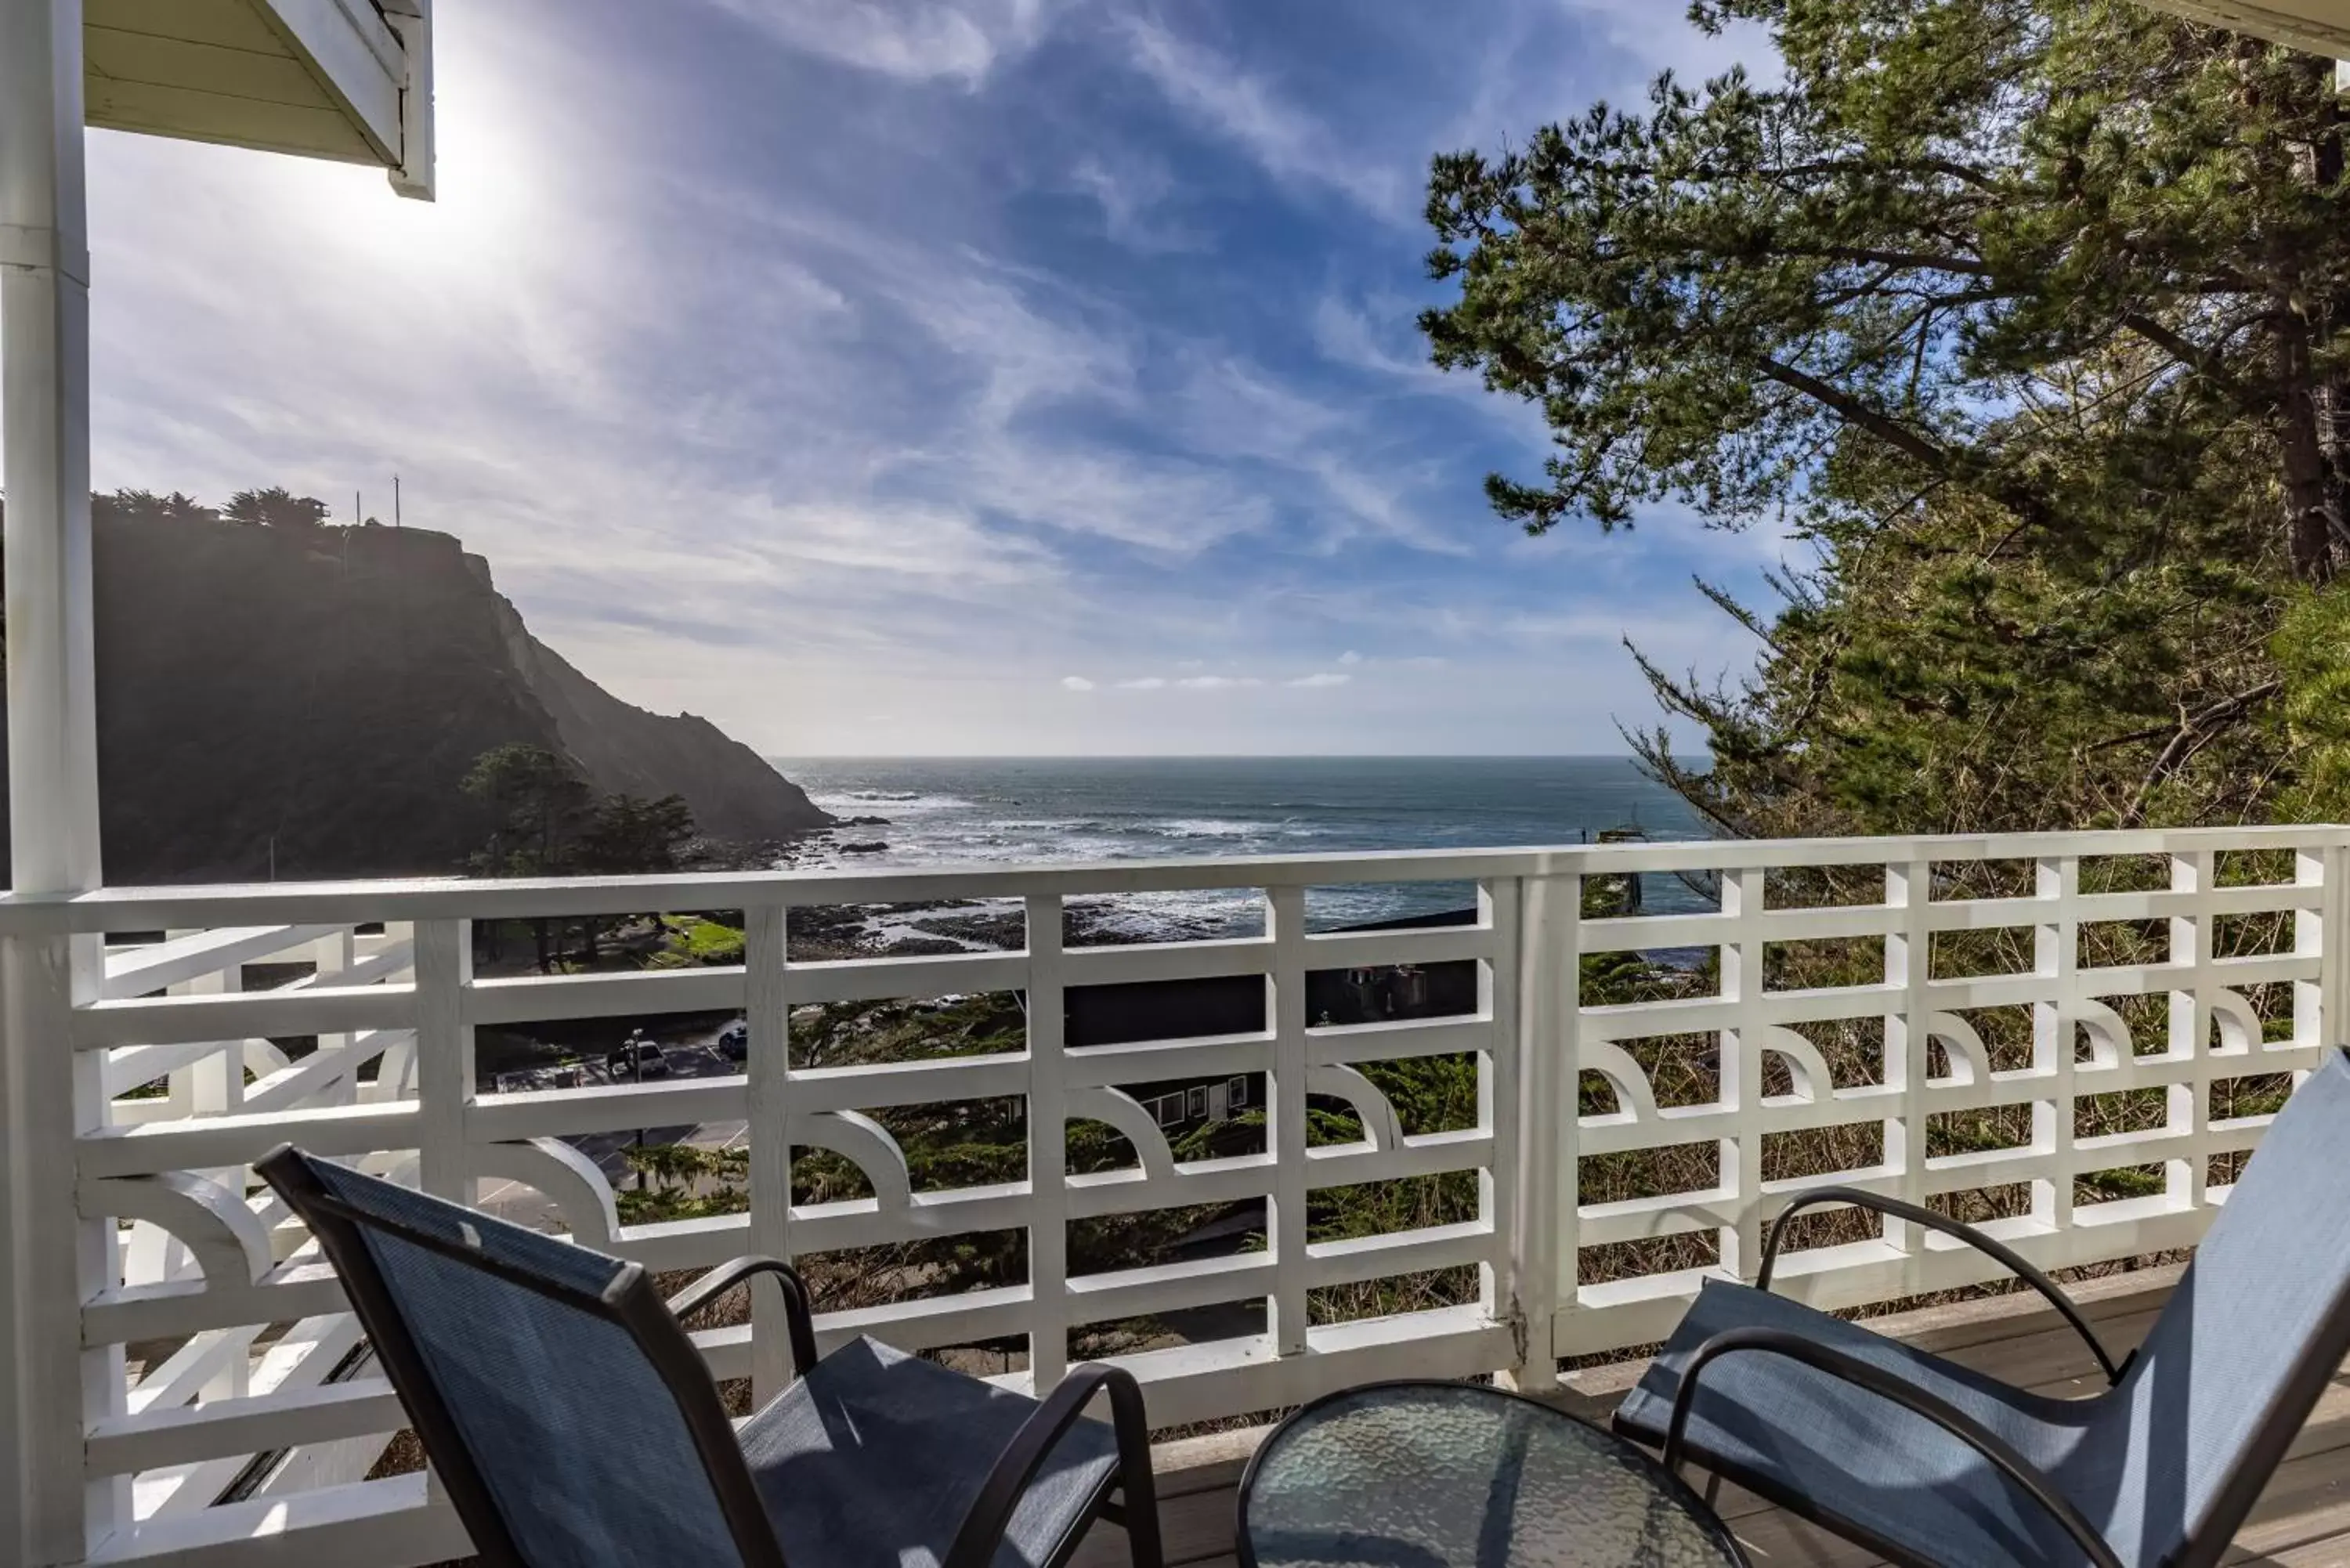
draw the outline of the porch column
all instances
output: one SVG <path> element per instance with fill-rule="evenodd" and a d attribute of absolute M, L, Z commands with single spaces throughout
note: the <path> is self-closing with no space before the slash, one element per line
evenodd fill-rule
<path fill-rule="evenodd" d="M 5 600 L 12 888 L 20 892 L 79 891 L 99 886 L 95 738 L 88 446 L 88 256 L 83 166 L 81 0 L 0 0 L 0 400 L 5 400 Z"/>
<path fill-rule="evenodd" d="M 5 567 L 11 887 L 18 893 L 68 893 L 99 886 L 88 481 L 88 288 L 84 184 L 82 0 L 0 0 L 0 467 L 6 492 Z M 69 938 L 62 928 L 0 933 L 0 1561 L 44 1565 L 80 1562 L 90 1535 L 102 1535 L 120 1520 L 120 1488 L 110 1482 L 86 1493 L 79 1458 L 85 1412 L 120 1400 L 120 1352 L 82 1353 L 78 1321 L 83 1296 L 103 1284 L 113 1256 L 110 1226 L 78 1216 L 75 1196 L 75 1133 L 101 1112 L 94 1058 L 84 1063 L 67 1047 L 73 1002 L 96 994 L 102 938 Z"/>

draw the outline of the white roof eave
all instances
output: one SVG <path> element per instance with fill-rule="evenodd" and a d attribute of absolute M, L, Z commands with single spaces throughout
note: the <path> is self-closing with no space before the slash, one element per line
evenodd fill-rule
<path fill-rule="evenodd" d="M 2148 5 L 2194 20 L 2338 58 L 2350 57 L 2350 0 L 2144 0 Z"/>
<path fill-rule="evenodd" d="M 86 119 L 94 126 L 385 167 L 400 192 L 430 198 L 432 179 L 430 0 L 84 0 Z"/>

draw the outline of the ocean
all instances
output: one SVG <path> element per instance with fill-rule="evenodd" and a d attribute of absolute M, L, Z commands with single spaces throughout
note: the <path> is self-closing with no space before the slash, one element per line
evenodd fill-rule
<path fill-rule="evenodd" d="M 1700 817 L 1626 757 L 1229 758 L 772 759 L 821 806 L 841 817 L 885 817 L 887 823 L 836 828 L 814 847 L 813 864 L 863 867 L 1574 845 L 1626 827 L 1663 841 L 1707 836 Z M 1259 924 L 1258 901 L 1245 895 L 1208 891 L 1105 900 L 1100 919 L 1139 936 L 1242 933 Z M 1402 885 L 1311 891 L 1308 925 L 1326 929 L 1462 908 L 1474 900 L 1466 884 Z M 1651 908 L 1671 909 L 1696 899 L 1673 878 L 1657 877 L 1647 889 Z M 847 844 L 886 846 L 851 853 Z"/>

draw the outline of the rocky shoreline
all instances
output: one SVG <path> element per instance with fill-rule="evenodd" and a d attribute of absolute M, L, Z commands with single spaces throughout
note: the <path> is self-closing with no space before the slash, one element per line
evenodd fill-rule
<path fill-rule="evenodd" d="M 944 956 L 973 951 L 1018 951 L 1025 942 L 1024 913 L 1005 900 L 947 898 L 919 901 L 794 908 L 790 917 L 790 940 L 795 956 L 811 961 L 880 957 Z M 840 858 L 879 853 L 889 847 L 881 840 L 845 839 L 844 831 L 890 826 L 889 818 L 870 815 L 840 818 L 829 825 L 785 838 L 747 842 L 703 841 L 690 857 L 692 870 L 712 872 L 782 869 L 855 871 Z M 1213 920 L 1169 917 L 1138 929 L 1131 910 L 1106 898 L 1071 902 L 1066 906 L 1063 940 L 1067 946 L 1134 945 L 1157 941 L 1201 940 L 1228 933 Z"/>
<path fill-rule="evenodd" d="M 1023 909 L 998 902 L 956 899 L 915 902 L 796 908 L 790 912 L 789 940 L 795 954 L 805 959 L 944 956 L 978 951 L 1019 951 L 1025 944 L 1025 918 Z M 1097 904 L 1076 902 L 1065 907 L 1063 941 L 1067 946 L 1133 945 L 1155 941 L 1197 940 L 1220 934 L 1208 921 L 1172 920 L 1161 930 L 1139 931 L 1122 920 L 1121 911 L 1106 900 Z"/>

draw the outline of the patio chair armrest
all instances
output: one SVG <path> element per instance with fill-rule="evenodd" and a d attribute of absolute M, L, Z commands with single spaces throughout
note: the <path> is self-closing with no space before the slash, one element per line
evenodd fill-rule
<path fill-rule="evenodd" d="M 1682 1461 L 1687 1425 L 1702 1370 L 1721 1356 L 1743 1351 L 1784 1355 L 1903 1407 L 1967 1444 L 2034 1500 L 2065 1532 L 2096 1568 L 2121 1568 L 2116 1554 L 2053 1481 L 2002 1438 L 1950 1403 L 1885 1369 L 1787 1330 L 1751 1327 L 1728 1330 L 1705 1341 L 1690 1358 L 1677 1388 L 1661 1457 L 1662 1465 L 1677 1473 Z"/>
<path fill-rule="evenodd" d="M 763 1273 L 775 1275 L 783 1293 L 794 1377 L 806 1375 L 817 1362 L 810 1298 L 804 1281 L 791 1265 L 778 1259 L 754 1255 L 739 1257 L 716 1267 L 667 1302 L 669 1313 L 681 1321 L 733 1288 Z"/>
<path fill-rule="evenodd" d="M 2110 1355 L 2070 1297 L 2043 1272 L 2001 1242 L 1971 1226 L 1922 1206 L 1854 1187 L 1832 1186 L 1808 1189 L 1797 1195 L 1777 1216 L 1768 1232 L 1755 1282 L 1756 1288 L 1768 1292 L 1786 1227 L 1799 1210 L 1825 1203 L 1846 1203 L 1898 1218 L 1953 1237 L 1995 1261 L 2048 1301 L 2084 1340 L 2111 1384 L 2116 1383 L 2132 1357 L 2126 1355 L 2118 1363 Z"/>
<path fill-rule="evenodd" d="M 1018 1504 L 1041 1465 L 1097 1394 L 1106 1389 L 1109 1395 L 1119 1458 L 1118 1477 L 1123 1494 L 1122 1518 L 1133 1563 L 1156 1565 L 1161 1559 L 1148 1426 L 1141 1392 L 1134 1376 L 1121 1368 L 1089 1364 L 1071 1370 L 1002 1452 L 963 1519 L 941 1568 L 990 1568 Z"/>

